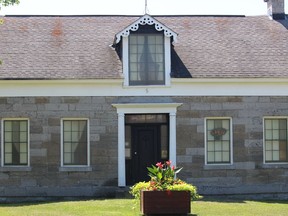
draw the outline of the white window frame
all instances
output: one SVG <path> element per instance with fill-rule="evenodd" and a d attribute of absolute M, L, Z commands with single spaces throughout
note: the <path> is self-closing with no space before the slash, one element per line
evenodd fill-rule
<path fill-rule="evenodd" d="M 61 167 L 64 168 L 73 168 L 90 167 L 90 126 L 89 119 L 87 118 L 61 118 Z M 63 123 L 65 120 L 78 121 L 84 120 L 87 121 L 87 165 L 64 165 L 64 155 L 63 157 L 64 150 L 63 137 L 64 133 L 63 128 Z M 60 169 L 60 171 L 69 171 L 71 170 Z M 79 171 L 84 171 L 80 169 Z M 74 170 L 72 171 L 76 171 L 78 170 Z M 88 170 L 86 171 L 90 171 L 92 170 Z"/>
<path fill-rule="evenodd" d="M 1 121 L 1 129 L 2 127 L 1 134 L 1 165 L 2 167 L 13 168 L 18 168 L 30 167 L 30 122 L 29 118 L 3 118 Z M 27 121 L 27 165 L 5 165 L 4 162 L 5 153 L 4 152 L 4 131 L 5 133 L 4 126 L 4 121 Z"/>
<path fill-rule="evenodd" d="M 205 149 L 205 166 L 217 166 L 221 165 L 222 166 L 229 165 L 233 165 L 233 127 L 232 118 L 230 117 L 206 117 L 204 120 L 204 131 Z M 207 138 L 207 120 L 230 120 L 229 131 L 230 129 L 230 163 L 208 163 L 208 158 L 207 151 L 208 147 Z"/>
<path fill-rule="evenodd" d="M 122 53 L 123 68 L 124 82 L 124 86 L 127 87 L 145 87 L 150 86 L 148 87 L 168 86 L 172 85 L 171 84 L 171 75 L 170 77 L 171 71 L 171 38 L 164 35 L 164 59 L 165 65 L 164 63 L 165 71 L 165 84 L 163 85 L 143 85 L 145 86 L 137 85 L 129 85 L 129 38 L 127 37 L 122 37 L 122 48 L 123 46 Z"/>
<path fill-rule="evenodd" d="M 278 161 L 272 162 L 266 162 L 266 153 L 265 136 L 265 120 L 268 119 L 286 119 L 287 123 L 287 135 L 288 133 L 288 117 L 286 116 L 267 116 L 263 117 L 263 164 L 271 165 L 275 165 L 288 164 L 288 160 L 287 162 L 279 162 L 281 161 L 277 162 Z M 288 141 L 288 136 L 287 139 Z"/>

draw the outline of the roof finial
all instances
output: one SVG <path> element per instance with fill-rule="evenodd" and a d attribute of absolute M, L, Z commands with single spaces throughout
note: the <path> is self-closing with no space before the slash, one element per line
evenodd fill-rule
<path fill-rule="evenodd" d="M 149 13 L 148 12 L 148 10 L 147 1 L 149 0 L 145 0 L 145 14 Z"/>

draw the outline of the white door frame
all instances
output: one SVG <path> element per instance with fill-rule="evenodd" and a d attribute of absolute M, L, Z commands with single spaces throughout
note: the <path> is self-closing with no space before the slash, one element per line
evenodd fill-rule
<path fill-rule="evenodd" d="M 169 161 L 170 159 L 175 167 L 176 165 L 176 116 L 177 108 L 183 104 L 181 103 L 127 103 L 123 104 L 112 104 L 113 107 L 117 108 L 118 120 L 118 187 L 126 187 L 126 180 L 125 157 L 125 114 L 141 114 L 158 113 L 160 114 L 165 113 L 169 113 Z"/>

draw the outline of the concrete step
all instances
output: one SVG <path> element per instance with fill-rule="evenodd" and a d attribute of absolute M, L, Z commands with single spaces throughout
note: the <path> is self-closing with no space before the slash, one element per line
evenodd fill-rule
<path fill-rule="evenodd" d="M 129 193 L 130 187 L 119 187 L 117 191 L 116 189 L 115 196 L 115 198 L 133 198 L 133 196 Z"/>

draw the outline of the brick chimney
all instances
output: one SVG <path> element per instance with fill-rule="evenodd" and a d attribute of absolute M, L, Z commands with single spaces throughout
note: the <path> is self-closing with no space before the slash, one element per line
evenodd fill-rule
<path fill-rule="evenodd" d="M 268 14 L 272 19 L 276 20 L 280 20 L 285 19 L 285 11 L 284 0 L 264 0 L 264 2 L 267 2 L 267 10 Z"/>

